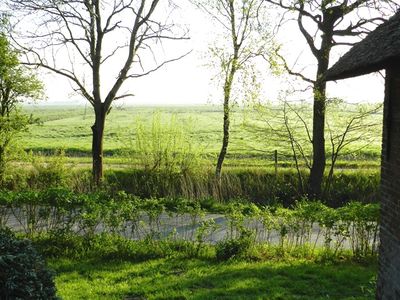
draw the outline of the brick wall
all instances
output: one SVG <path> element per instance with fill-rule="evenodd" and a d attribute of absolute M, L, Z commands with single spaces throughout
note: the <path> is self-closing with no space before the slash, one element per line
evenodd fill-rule
<path fill-rule="evenodd" d="M 400 300 L 400 63 L 387 70 L 386 81 L 386 92 L 384 106 L 384 119 L 383 134 L 382 157 L 382 174 L 381 189 L 382 193 L 380 238 L 381 242 L 379 260 L 379 268 L 377 294 L 377 299 L 387 299 Z"/>

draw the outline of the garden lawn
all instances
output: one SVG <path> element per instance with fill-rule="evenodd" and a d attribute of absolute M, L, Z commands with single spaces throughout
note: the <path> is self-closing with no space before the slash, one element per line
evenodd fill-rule
<path fill-rule="evenodd" d="M 64 299 L 205 299 L 342 299 L 374 299 L 374 280 L 377 268 L 375 264 L 368 265 L 345 262 L 330 264 L 313 262 L 305 260 L 255 262 L 233 261 L 219 263 L 208 260 L 177 258 L 147 260 L 142 262 L 121 261 L 53 259 L 49 261 L 49 265 L 56 271 L 56 284 L 58 291 L 58 295 Z"/>

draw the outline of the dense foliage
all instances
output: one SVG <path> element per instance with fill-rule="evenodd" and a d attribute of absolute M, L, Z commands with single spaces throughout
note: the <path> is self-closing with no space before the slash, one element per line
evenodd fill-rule
<path fill-rule="evenodd" d="M 0 229 L 0 298 L 5 300 L 10 299 L 41 299 L 45 300 L 52 299 L 57 299 L 55 286 L 53 280 L 53 274 L 48 270 L 44 261 L 40 255 L 36 251 L 28 240 L 20 240 L 15 238 L 13 234 L 4 229 Z"/>
<path fill-rule="evenodd" d="M 29 125 L 33 120 L 20 111 L 19 105 L 28 99 L 36 99 L 42 96 L 43 86 L 41 82 L 24 66 L 20 64 L 18 57 L 18 52 L 13 49 L 5 35 L 1 31 L 2 24 L 0 22 L 0 181 L 3 181 L 7 167 L 8 162 L 14 158 L 16 150 L 15 140 L 22 132 L 27 131 Z"/>

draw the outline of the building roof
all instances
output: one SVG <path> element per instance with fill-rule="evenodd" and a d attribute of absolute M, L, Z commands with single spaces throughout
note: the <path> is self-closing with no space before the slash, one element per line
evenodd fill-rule
<path fill-rule="evenodd" d="M 400 10 L 395 15 L 372 32 L 363 40 L 355 45 L 334 65 L 328 70 L 326 80 L 335 80 L 358 76 L 384 69 L 388 67 L 392 64 L 400 61 Z"/>

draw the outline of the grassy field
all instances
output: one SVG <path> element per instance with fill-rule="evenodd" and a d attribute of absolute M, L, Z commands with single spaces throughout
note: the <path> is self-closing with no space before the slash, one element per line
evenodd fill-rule
<path fill-rule="evenodd" d="M 282 107 L 272 106 L 262 110 L 236 108 L 232 114 L 230 147 L 225 165 L 231 168 L 229 172 L 225 172 L 221 182 L 215 184 L 213 168 L 222 140 L 222 109 L 214 106 L 182 107 L 122 107 L 113 109 L 107 119 L 104 144 L 107 185 L 144 198 L 170 197 L 224 202 L 233 199 L 244 199 L 261 204 L 278 203 L 289 206 L 301 196 L 295 172 L 290 143 L 285 130 L 285 120 L 305 152 L 310 153 L 310 146 L 304 125 L 310 126 L 311 106 L 300 105 L 286 115 L 282 115 Z M 289 258 L 282 260 L 280 256 L 255 261 L 254 257 L 218 263 L 216 258 L 189 258 L 179 252 L 173 255 L 151 256 L 140 259 L 110 255 L 49 258 L 49 266 L 55 270 L 58 295 L 63 299 L 123 299 L 128 300 L 153 299 L 374 299 L 374 282 L 377 268 L 376 263 L 356 263 L 343 257 L 327 262 L 322 259 Z M 92 112 L 90 108 L 61 106 L 30 106 L 23 109 L 41 120 L 40 124 L 32 125 L 29 132 L 23 134 L 21 142 L 24 148 L 42 156 L 31 164 L 32 172 L 20 178 L 22 188 L 36 189 L 51 186 L 69 186 L 75 192 L 88 190 L 90 174 L 81 170 L 90 166 Z M 321 200 L 335 208 L 353 200 L 369 202 L 377 199 L 380 157 L 382 110 L 366 115 L 362 122 L 355 121 L 355 127 L 348 132 L 347 138 L 352 141 L 344 151 L 336 166 L 342 170 L 332 184 L 332 188 Z M 150 156 L 155 143 L 172 143 L 169 132 L 179 135 L 179 143 L 184 144 L 183 148 L 169 148 L 171 158 L 176 156 L 176 149 L 188 149 L 199 156 L 200 164 L 193 168 L 194 172 L 153 172 L 153 168 L 143 169 L 143 157 Z M 359 107 L 344 105 L 330 108 L 327 124 L 326 144 L 328 155 L 332 145 L 330 137 L 336 144 L 351 119 L 363 111 L 368 111 L 373 106 Z M 274 150 L 278 151 L 279 167 L 286 169 L 274 174 Z M 52 155 L 62 148 L 67 157 Z M 28 163 L 17 163 L 18 168 L 25 170 Z M 10 182 L 18 188 L 15 177 Z M 146 255 L 154 249 L 143 249 Z M 58 253 L 64 250 L 54 245 Z"/>
<path fill-rule="evenodd" d="M 117 152 L 123 148 L 129 147 L 135 139 L 135 129 L 138 118 L 150 127 L 153 115 L 157 110 L 162 113 L 164 122 L 168 122 L 173 114 L 177 115 L 178 122 L 184 126 L 191 125 L 195 131 L 191 132 L 194 143 L 202 144 L 208 153 L 213 153 L 218 151 L 221 134 L 219 128 L 220 122 L 222 124 L 221 111 L 214 107 L 124 107 L 126 108 L 113 109 L 106 120 L 105 141 L 104 150 L 109 153 L 113 153 Z M 24 144 L 26 148 L 47 150 L 63 148 L 67 150 L 74 150 L 84 153 L 89 153 L 91 148 L 91 126 L 93 122 L 93 113 L 91 108 L 79 107 L 43 106 L 26 108 L 28 112 L 40 118 L 43 124 L 31 126 L 31 133 L 24 136 Z M 245 149 L 235 146 L 234 152 L 243 152 Z M 235 118 L 234 126 L 238 122 Z"/>
<path fill-rule="evenodd" d="M 130 106 L 113 109 L 107 119 L 106 126 L 104 147 L 107 164 L 127 164 L 123 149 L 137 150 L 135 142 L 137 125 L 142 124 L 147 133 L 147 138 L 151 139 L 151 128 L 155 113 L 160 112 L 162 126 L 169 126 L 172 118 L 176 119 L 174 124 L 184 130 L 187 136 L 186 143 L 199 150 L 206 160 L 214 162 L 219 151 L 222 137 L 222 111 L 220 107 L 213 106 L 163 107 L 136 107 Z M 230 144 L 226 164 L 250 167 L 267 166 L 273 164 L 273 153 L 277 149 L 280 164 L 292 166 L 292 154 L 288 139 L 282 136 L 282 109 L 271 105 L 267 110 L 257 111 L 236 108 L 232 115 Z M 25 149 L 31 149 L 35 152 L 47 153 L 63 148 L 73 161 L 81 163 L 90 163 L 91 136 L 91 126 L 93 122 L 93 113 L 90 107 L 52 106 L 25 106 L 26 111 L 41 120 L 41 125 L 32 125 L 29 132 L 23 135 L 22 142 Z M 361 137 L 345 148 L 338 167 L 356 167 L 360 165 L 366 168 L 376 168 L 379 164 L 381 140 L 381 110 L 365 118 L 365 122 L 374 126 L 360 126 L 348 134 L 348 138 Z M 328 127 L 336 134 L 341 133 L 352 116 L 357 115 L 358 107 L 342 105 L 331 109 Z M 299 120 L 293 113 L 288 117 L 295 136 L 303 144 L 305 149 L 309 149 L 309 142 L 305 141 L 306 133 Z M 302 112 L 304 118 L 310 118 L 310 106 L 299 106 L 298 111 Z M 327 151 L 330 151 L 329 133 L 327 129 Z"/>
<path fill-rule="evenodd" d="M 255 262 L 239 262 L 233 261 L 222 263 L 196 259 L 186 259 L 170 258 L 148 260 L 143 262 L 119 261 L 83 260 L 77 261 L 68 259 L 50 260 L 50 266 L 55 269 L 57 274 L 56 283 L 59 295 L 64 299 L 200 299 L 339 299 L 374 299 L 374 279 L 376 272 L 376 265 L 364 265 L 352 263 L 342 263 L 328 264 L 311 262 L 306 260 Z"/>

